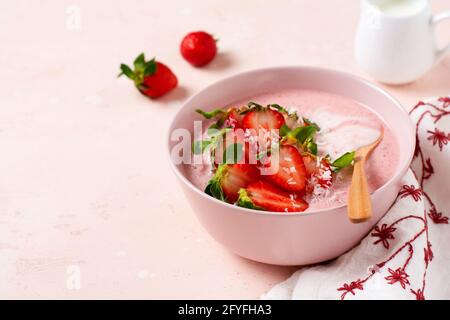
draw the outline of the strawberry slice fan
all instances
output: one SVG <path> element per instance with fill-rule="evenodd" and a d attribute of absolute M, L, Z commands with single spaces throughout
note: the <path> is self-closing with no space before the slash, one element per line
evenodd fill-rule
<path fill-rule="evenodd" d="M 450 206 L 449 188 L 450 174 L 450 96 L 421 101 L 411 110 L 410 115 L 416 127 L 416 149 L 411 167 L 403 179 L 403 185 L 393 206 L 359 245 L 347 253 L 329 263 L 302 268 L 296 272 L 286 281 L 277 285 L 261 297 L 266 299 L 450 299 L 450 228 L 449 224 Z"/>

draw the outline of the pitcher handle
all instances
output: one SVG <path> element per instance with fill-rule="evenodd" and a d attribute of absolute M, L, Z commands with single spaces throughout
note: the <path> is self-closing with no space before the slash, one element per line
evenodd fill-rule
<path fill-rule="evenodd" d="M 450 19 L 450 11 L 446 11 L 435 15 L 432 17 L 432 24 L 435 26 L 440 22 L 446 19 Z M 450 45 L 449 43 L 446 47 L 437 50 L 436 59 L 439 59 L 443 57 L 446 53 L 450 52 Z"/>

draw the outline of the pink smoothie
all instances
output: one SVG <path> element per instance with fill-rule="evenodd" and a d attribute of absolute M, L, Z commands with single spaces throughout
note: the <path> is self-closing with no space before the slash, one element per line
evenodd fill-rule
<path fill-rule="evenodd" d="M 346 152 L 355 150 L 374 141 L 379 136 L 381 128 L 384 127 L 384 138 L 372 154 L 366 165 L 366 170 L 369 187 L 372 192 L 384 185 L 394 174 L 399 158 L 397 142 L 392 132 L 385 122 L 375 113 L 366 107 L 350 99 L 341 96 L 320 91 L 304 90 L 283 90 L 247 98 L 229 105 L 236 106 L 246 105 L 250 100 L 264 105 L 277 103 L 290 111 L 296 111 L 300 117 L 305 117 L 318 124 L 321 129 L 316 135 L 319 156 L 330 155 L 333 161 Z M 348 168 L 341 171 L 336 175 L 331 188 L 325 192 L 316 192 L 305 198 L 309 203 L 309 208 L 305 211 L 341 206 L 347 202 L 347 194 L 351 179 L 352 168 Z M 212 174 L 208 158 L 201 164 L 185 166 L 186 176 L 194 185 L 203 191 Z M 206 153 L 203 158 L 207 157 Z"/>

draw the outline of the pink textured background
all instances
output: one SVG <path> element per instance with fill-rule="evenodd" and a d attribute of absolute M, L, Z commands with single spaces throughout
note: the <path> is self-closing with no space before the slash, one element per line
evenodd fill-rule
<path fill-rule="evenodd" d="M 195 219 L 168 166 L 165 154 L 165 134 L 171 118 L 185 98 L 217 79 L 240 71 L 267 66 L 294 64 L 323 66 L 351 72 L 365 77 L 353 60 L 353 39 L 359 12 L 359 1 L 326 0 L 240 1 L 221 0 L 209 1 L 72 1 L 4 1 L 0 13 L 0 143 L 0 298 L 256 298 L 274 284 L 287 278 L 294 269 L 257 264 L 234 256 L 212 240 Z M 168 64 L 179 77 L 181 87 L 159 100 L 151 101 L 139 95 L 126 79 L 116 79 L 119 63 L 131 61 L 141 50 Z M 385 88 L 409 108 L 420 98 L 450 94 L 450 55 L 423 78 L 411 85 Z M 178 46 L 183 34 L 198 29 L 205 29 L 219 38 L 220 54 L 212 64 L 202 69 L 193 69 L 179 55 Z M 81 12 L 81 30 L 71 30 L 66 27 L 68 5 L 79 5 Z M 67 286 L 67 268 L 72 264 L 81 269 L 81 289 L 72 291 Z M 450 39 L 450 22 L 439 27 L 438 36 L 441 44 Z M 448 0 L 433 0 L 434 12 L 450 9 Z"/>

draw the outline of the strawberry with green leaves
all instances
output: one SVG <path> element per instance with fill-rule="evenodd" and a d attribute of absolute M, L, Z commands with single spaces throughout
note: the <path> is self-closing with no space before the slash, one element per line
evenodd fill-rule
<path fill-rule="evenodd" d="M 133 81 L 137 89 L 143 94 L 151 98 L 157 98 L 167 93 L 178 86 L 178 81 L 176 75 L 163 63 L 156 61 L 154 57 L 152 60 L 146 61 L 144 54 L 142 52 L 134 61 L 134 69 L 132 69 L 128 66 L 124 64 L 120 65 L 121 72 L 118 77 L 124 75 Z"/>
<path fill-rule="evenodd" d="M 230 203 L 235 203 L 238 198 L 238 193 L 241 188 L 245 188 L 259 177 L 259 172 L 255 165 L 241 164 L 220 164 L 218 167 L 213 178 L 209 182 L 205 189 L 205 192 L 215 198 Z"/>

